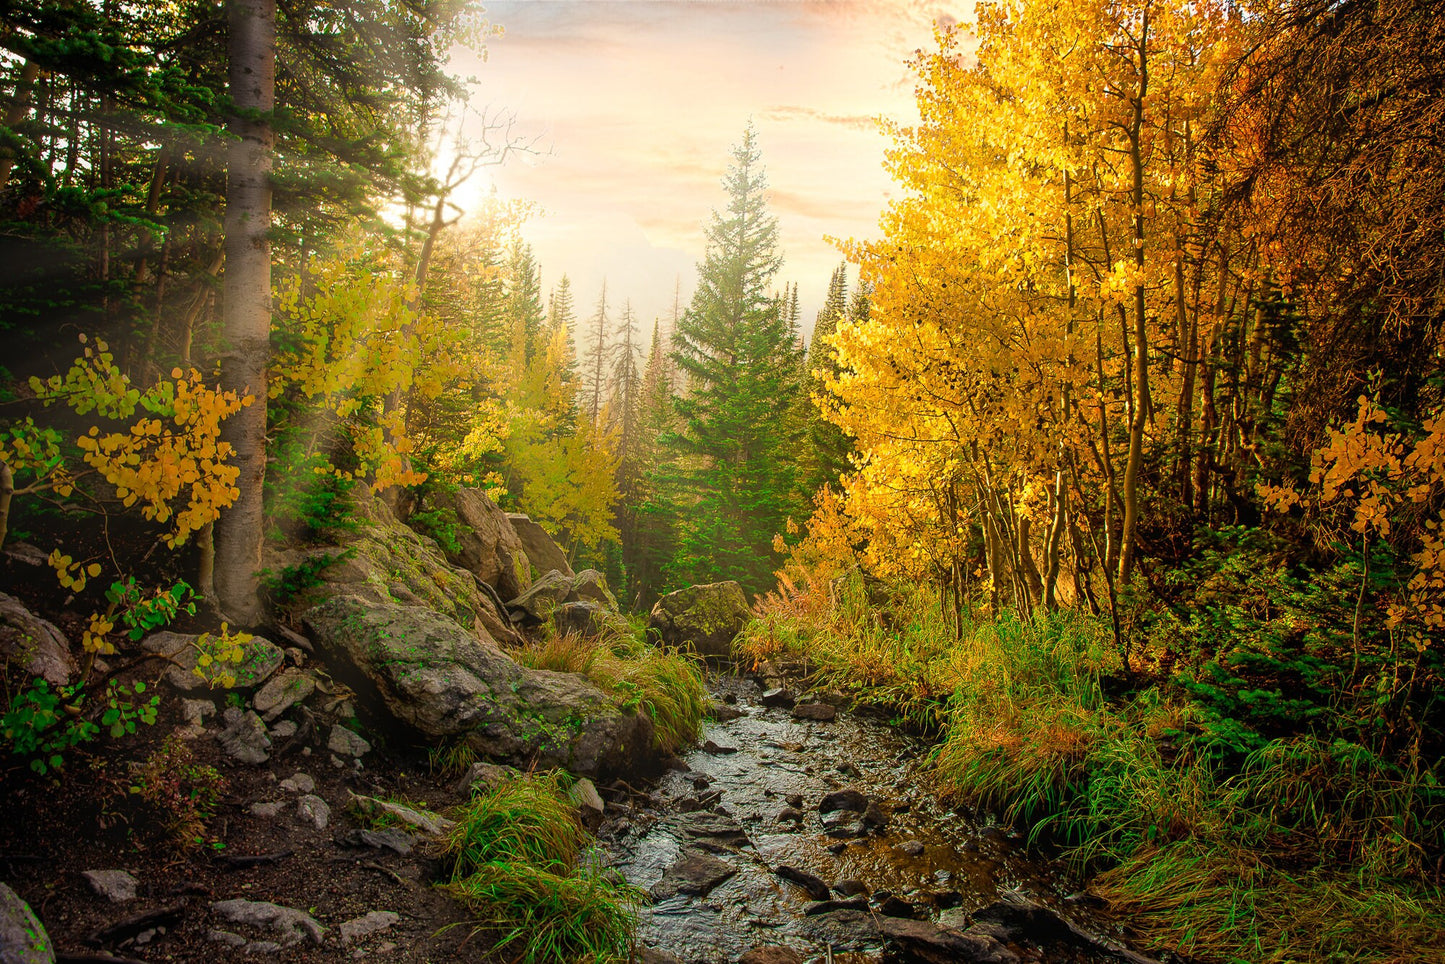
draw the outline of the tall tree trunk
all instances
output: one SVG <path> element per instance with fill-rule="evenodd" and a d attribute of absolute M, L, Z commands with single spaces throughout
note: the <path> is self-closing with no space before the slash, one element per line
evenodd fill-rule
<path fill-rule="evenodd" d="M 1122 489 L 1123 509 L 1118 576 L 1119 585 L 1126 588 L 1133 574 L 1136 552 L 1138 509 L 1138 483 L 1143 460 L 1143 437 L 1150 406 L 1148 372 L 1148 341 L 1145 290 L 1142 282 L 1135 286 L 1133 338 L 1135 403 L 1132 412 L 1128 453 Z M 1133 236 L 1135 261 L 1141 274 L 1145 265 L 1143 123 L 1144 104 L 1148 89 L 1147 41 L 1149 26 L 1147 7 L 1142 20 L 1138 44 L 1139 83 L 1129 135 L 1133 185 Z"/>
<path fill-rule="evenodd" d="M 14 95 L 4 114 L 3 123 L 6 128 L 12 128 L 26 117 L 28 110 L 32 92 L 39 73 L 39 66 L 36 62 L 27 60 L 22 67 L 20 75 L 17 81 Z M 8 183 L 15 159 L 13 152 L 8 149 L 0 151 L 0 191 L 3 191 Z"/>
<path fill-rule="evenodd" d="M 223 436 L 233 447 L 240 474 L 236 484 L 241 492 L 235 504 L 223 513 L 216 528 L 215 582 L 220 610 L 243 625 L 255 624 L 262 616 L 257 574 L 261 564 L 266 417 L 266 374 L 271 316 L 271 272 L 269 238 L 271 222 L 271 171 L 274 136 L 269 117 L 274 108 L 276 32 L 276 0 L 228 0 L 230 91 L 238 113 L 228 124 L 235 138 L 228 154 L 223 325 L 226 345 L 222 363 L 222 386 L 254 396 L 254 402 L 224 423 Z"/>

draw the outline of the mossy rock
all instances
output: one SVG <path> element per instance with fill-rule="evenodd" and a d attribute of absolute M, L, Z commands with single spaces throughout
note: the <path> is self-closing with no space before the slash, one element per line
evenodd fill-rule
<path fill-rule="evenodd" d="M 751 617 L 741 586 L 735 580 L 693 586 L 663 596 L 655 605 L 650 615 L 649 630 L 656 633 L 664 644 L 692 651 L 708 659 L 731 660 L 733 642 Z"/>

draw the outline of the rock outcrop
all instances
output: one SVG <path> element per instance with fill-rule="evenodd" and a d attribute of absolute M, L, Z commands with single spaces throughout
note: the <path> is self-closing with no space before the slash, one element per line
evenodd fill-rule
<path fill-rule="evenodd" d="M 622 712 L 607 696 L 579 675 L 526 669 L 510 658 L 490 638 L 478 636 L 444 615 L 424 607 L 382 603 L 355 596 L 341 596 L 308 611 L 302 619 L 318 651 L 328 660 L 333 674 L 350 685 L 375 708 L 424 738 L 463 738 L 476 752 L 492 760 L 522 765 L 563 766 L 577 774 L 591 776 L 628 770 L 639 764 L 651 741 L 650 720 L 636 711 Z"/>
<path fill-rule="evenodd" d="M 523 547 L 531 567 L 535 572 L 542 573 L 555 570 L 570 578 L 575 574 L 568 563 L 566 555 L 542 526 L 525 514 L 517 513 L 507 513 L 507 517 Z"/>
<path fill-rule="evenodd" d="M 740 585 L 734 580 L 690 587 L 671 593 L 658 600 L 650 615 L 649 630 L 655 632 L 664 644 L 694 651 L 705 658 L 727 660 L 732 657 L 732 643 L 747 623 L 750 614 Z"/>
<path fill-rule="evenodd" d="M 511 599 L 525 591 L 530 584 L 529 558 L 508 516 L 480 489 L 464 488 L 451 493 L 437 493 L 428 497 L 428 504 L 437 509 L 451 510 L 460 525 L 454 537 L 460 549 L 447 555 L 451 562 L 471 572 L 481 581 L 495 588 L 502 599 Z"/>

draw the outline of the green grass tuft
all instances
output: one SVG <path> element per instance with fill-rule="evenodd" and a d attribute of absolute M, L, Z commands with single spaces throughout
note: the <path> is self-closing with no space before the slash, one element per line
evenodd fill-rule
<path fill-rule="evenodd" d="M 558 772 L 506 780 L 462 806 L 454 816 L 457 824 L 442 841 L 444 851 L 453 861 L 453 880 L 464 877 L 493 861 L 528 864 L 559 874 L 574 870 L 578 854 L 590 840 L 563 785 L 568 778 Z"/>
<path fill-rule="evenodd" d="M 470 909 L 478 923 L 497 932 L 499 950 L 506 949 L 504 959 L 525 964 L 554 964 L 583 961 L 604 964 L 629 961 L 636 923 L 632 909 L 638 897 L 631 888 L 612 882 L 591 866 L 569 875 L 560 875 L 525 863 L 498 861 L 482 865 L 470 874 L 445 885 L 443 889 Z"/>
<path fill-rule="evenodd" d="M 604 963 L 629 961 L 636 925 L 634 910 L 638 892 L 603 875 L 596 862 L 585 858 L 594 842 L 580 822 L 566 789 L 571 778 L 561 772 L 512 778 L 475 797 L 452 815 L 458 824 L 441 841 L 443 856 L 451 862 L 451 879 L 442 888 L 470 910 L 479 929 L 494 931 L 507 960 L 530 964 L 582 961 Z"/>

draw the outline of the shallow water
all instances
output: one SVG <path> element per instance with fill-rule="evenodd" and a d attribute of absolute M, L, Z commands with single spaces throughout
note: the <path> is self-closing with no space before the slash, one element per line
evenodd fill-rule
<path fill-rule="evenodd" d="M 1009 896 L 1043 904 L 1092 934 L 1106 934 L 1111 925 L 1069 896 L 1072 884 L 1059 869 L 1025 851 L 1013 832 L 942 805 L 928 789 L 927 745 L 870 717 L 843 712 L 830 722 L 796 720 L 787 708 L 762 706 L 762 689 L 752 681 L 721 675 L 710 680 L 713 696 L 744 712 L 737 719 L 707 724 L 700 738 L 703 747 L 684 756 L 688 771 L 670 771 L 630 813 L 613 809 L 599 834 L 611 864 L 643 891 L 654 887 L 680 858 L 699 851 L 722 861 L 736 873 L 702 895 L 677 894 L 640 908 L 640 942 L 691 963 L 735 961 L 751 947 L 785 945 L 818 962 L 853 951 L 855 960 L 883 960 L 876 915 L 888 893 L 914 907 L 914 916 L 959 926 L 960 916 Z M 869 908 L 808 915 L 804 910 L 814 898 L 773 871 L 782 864 L 812 874 L 830 886 L 847 881 L 861 881 L 873 898 Z M 887 824 L 867 826 L 818 812 L 825 793 L 856 788 L 877 804 Z M 1029 947 L 1009 944 L 1024 960 L 1127 960 L 1101 949 Z M 801 814 L 800 822 L 779 818 L 791 796 Z"/>

